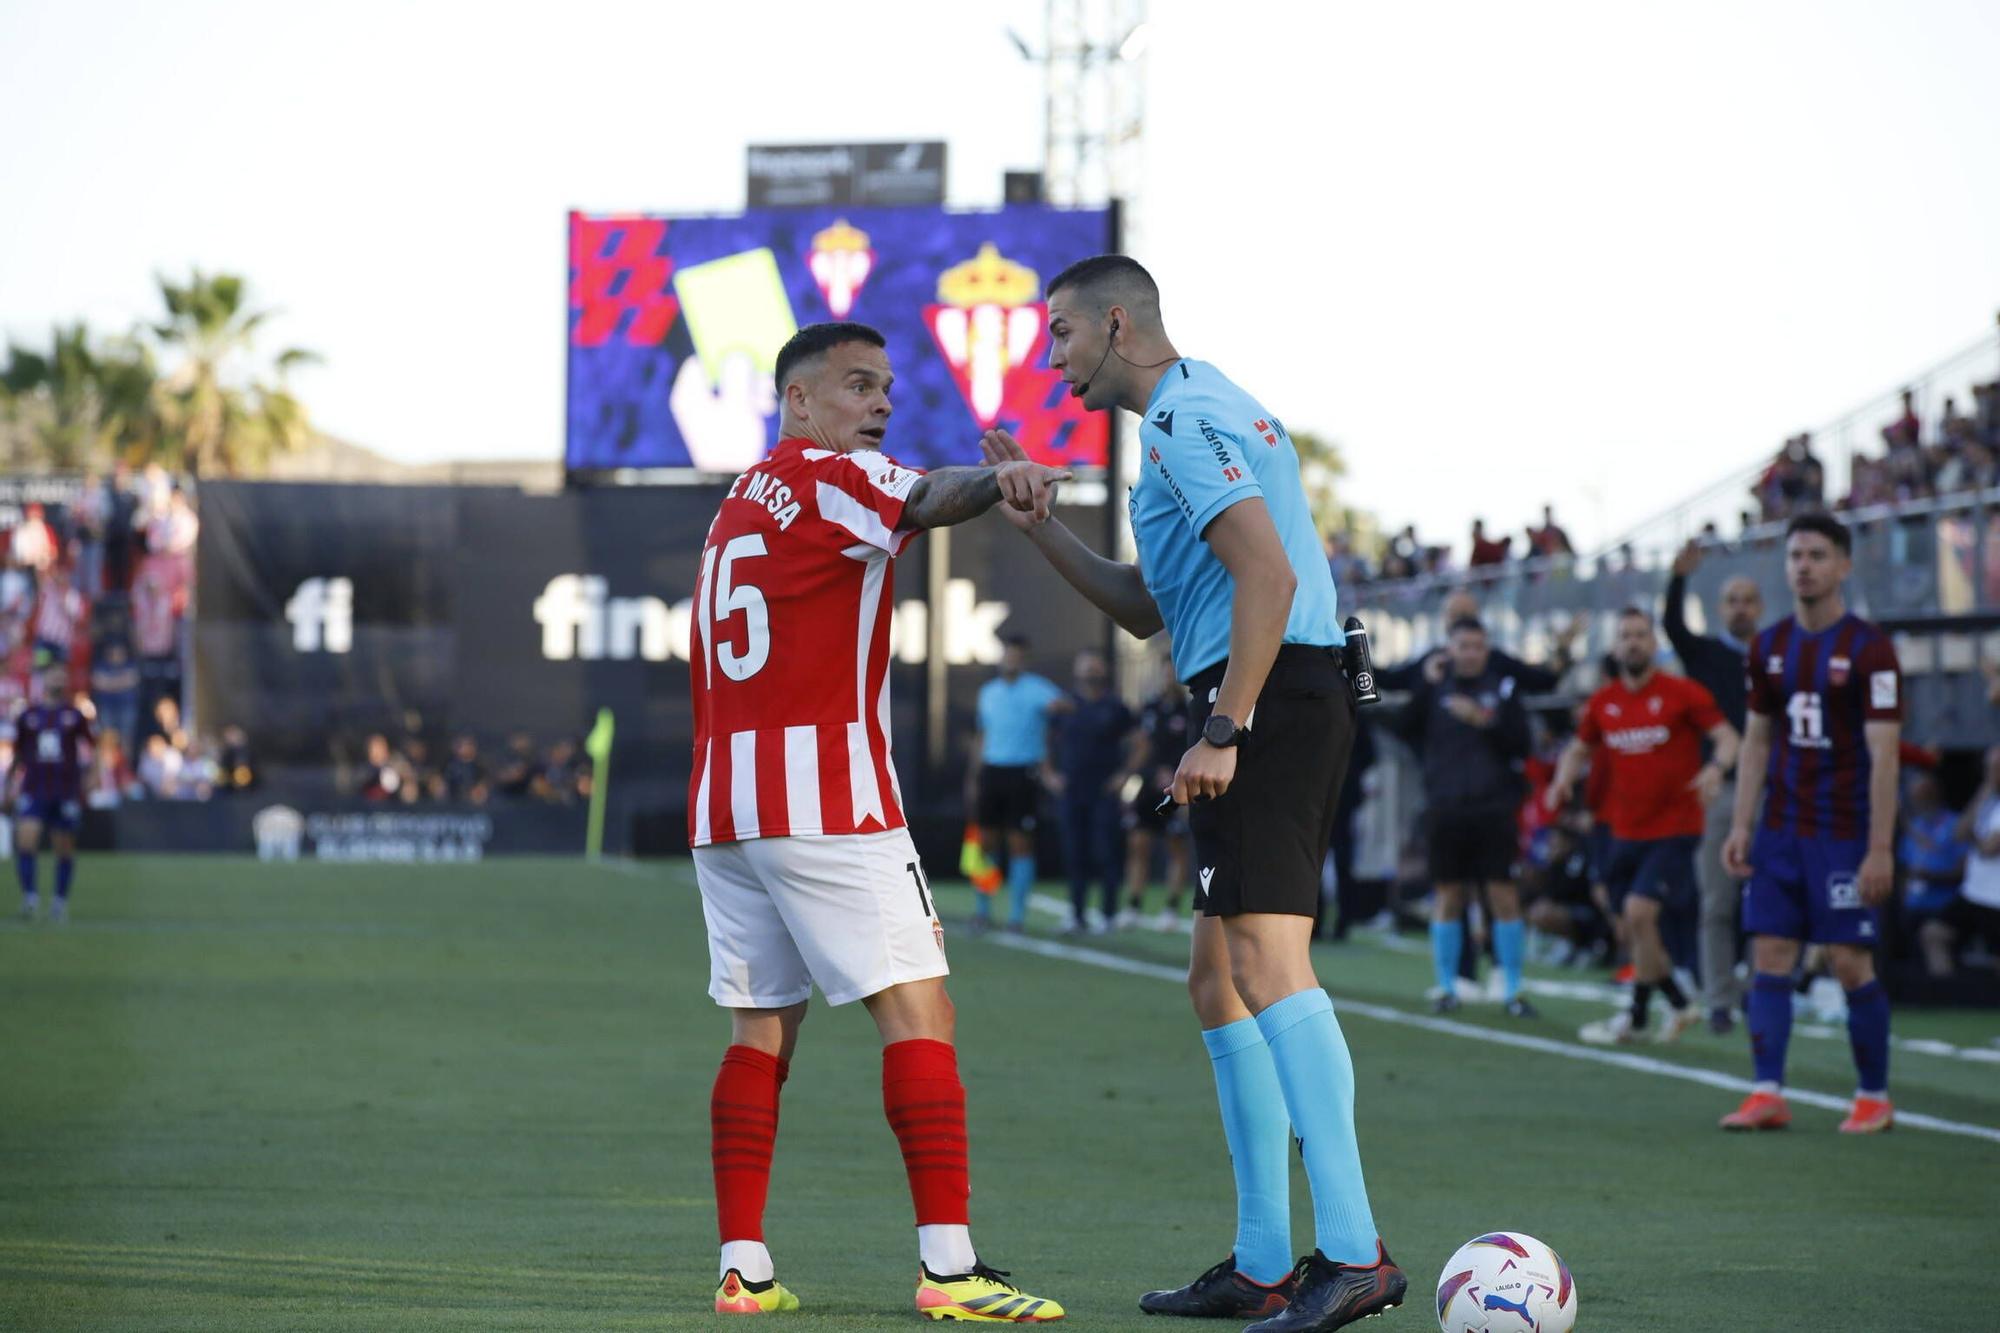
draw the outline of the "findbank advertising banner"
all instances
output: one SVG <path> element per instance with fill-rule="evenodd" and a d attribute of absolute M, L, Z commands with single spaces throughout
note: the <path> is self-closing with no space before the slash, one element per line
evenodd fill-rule
<path fill-rule="evenodd" d="M 728 483 L 603 489 L 539 496 L 499 487 L 420 487 L 209 482 L 204 485 L 196 587 L 194 698 L 203 729 L 242 724 L 264 763 L 318 769 L 359 759 L 369 733 L 477 734 L 490 755 L 514 732 L 527 732 L 540 745 L 586 734 L 599 706 L 617 716 L 612 791 L 652 808 L 684 805 L 692 742 L 688 653 L 700 546 Z M 1002 632 L 1029 634 L 1039 668 L 1065 680 L 1069 653 L 1107 642 L 1107 622 L 1068 588 L 999 515 L 950 530 L 951 555 L 936 608 L 928 600 L 935 533 L 914 542 L 895 563 L 897 609 L 891 659 L 894 738 L 905 791 L 911 793 L 959 774 L 963 745 L 950 750 L 942 772 L 926 771 L 927 663 L 934 645 L 946 665 L 947 734 L 961 736 L 976 690 L 999 658 Z M 1102 508 L 1063 507 L 1069 526 L 1101 548 Z"/>

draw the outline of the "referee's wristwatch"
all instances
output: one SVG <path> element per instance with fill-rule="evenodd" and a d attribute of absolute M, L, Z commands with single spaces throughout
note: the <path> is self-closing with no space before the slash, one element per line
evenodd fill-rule
<path fill-rule="evenodd" d="M 1216 748 L 1230 748 L 1238 745 L 1249 729 L 1237 725 L 1233 719 L 1221 713 L 1212 713 L 1205 722 L 1202 733 L 1202 739 Z"/>

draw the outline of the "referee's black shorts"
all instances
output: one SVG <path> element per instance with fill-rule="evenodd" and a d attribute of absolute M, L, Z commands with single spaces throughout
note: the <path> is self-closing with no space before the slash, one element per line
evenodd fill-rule
<path fill-rule="evenodd" d="M 1041 785 L 1035 769 L 1024 766 L 1000 765 L 982 765 L 978 775 L 976 814 L 978 824 L 983 828 L 1011 831 L 1031 831 L 1036 827 L 1041 791 Z"/>
<path fill-rule="evenodd" d="M 1321 869 L 1333 832 L 1337 805 L 1353 741 L 1356 706 L 1336 649 L 1304 645 L 1283 645 L 1256 704 L 1247 735 L 1241 740 L 1235 777 L 1223 797 L 1194 803 L 1188 810 L 1196 857 L 1196 908 L 1212 918 L 1257 913 L 1315 916 L 1321 893 Z M 1190 732 L 1198 736 L 1214 706 L 1213 696 L 1227 667 L 1225 661 L 1191 679 Z"/>
<path fill-rule="evenodd" d="M 1478 885 L 1511 881 L 1518 848 L 1518 835 L 1514 809 L 1509 806 L 1492 805 L 1465 807 L 1433 807 L 1426 812 L 1427 851 L 1430 876 L 1434 883 Z"/>

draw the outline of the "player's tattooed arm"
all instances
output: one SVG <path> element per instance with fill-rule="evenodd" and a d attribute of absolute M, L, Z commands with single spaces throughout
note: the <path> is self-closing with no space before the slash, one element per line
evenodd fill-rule
<path fill-rule="evenodd" d="M 999 481 L 993 468 L 960 466 L 939 468 L 928 472 L 916 481 L 906 500 L 903 517 L 906 524 L 928 529 L 965 522 L 988 510 L 1002 499 Z"/>
<path fill-rule="evenodd" d="M 1068 470 L 1022 460 L 986 467 L 952 467 L 936 469 L 918 480 L 906 501 L 905 521 L 929 529 L 964 522 L 1002 502 L 1041 521 L 1047 519 L 1057 484 L 1072 477 Z"/>

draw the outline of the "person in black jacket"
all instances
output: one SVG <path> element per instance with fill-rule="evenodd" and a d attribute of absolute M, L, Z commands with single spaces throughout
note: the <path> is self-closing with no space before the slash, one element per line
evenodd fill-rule
<path fill-rule="evenodd" d="M 1554 657 L 1547 667 L 1522 661 L 1503 650 L 1489 647 L 1490 663 L 1502 678 L 1512 677 L 1519 691 L 1533 696 L 1556 691 L 1571 664 L 1570 647 L 1584 624 L 1579 617 L 1556 636 Z M 1449 655 L 1445 646 L 1437 646 L 1404 663 L 1376 673 L 1379 687 L 1394 691 L 1414 690 L 1424 683 L 1434 687 L 1442 682 L 1449 669 Z M 1465 620 L 1479 620 L 1479 606 L 1472 593 L 1463 588 L 1453 591 L 1442 604 L 1442 620 L 1447 627 Z"/>
<path fill-rule="evenodd" d="M 1686 622 L 1687 579 L 1699 568 L 1704 553 L 1698 542 L 1690 541 L 1675 558 L 1664 597 L 1662 625 L 1688 677 L 1708 689 L 1732 727 L 1741 735 L 1746 709 L 1745 653 L 1760 624 L 1765 606 L 1757 582 L 1741 575 L 1724 582 L 1720 593 L 1721 631 L 1713 635 L 1694 634 Z M 1731 770 L 1707 810 L 1706 824 L 1696 863 L 1699 888 L 1698 953 L 1703 1002 L 1713 1032 L 1728 1033 L 1741 998 L 1735 971 L 1739 946 L 1740 883 L 1722 867 L 1721 848 L 1729 830 L 1735 801 L 1735 778 Z"/>
<path fill-rule="evenodd" d="M 1531 748 L 1530 728 L 1517 679 L 1498 670 L 1483 625 L 1475 618 L 1460 618 L 1450 626 L 1447 641 L 1448 669 L 1440 681 L 1419 683 L 1405 716 L 1405 731 L 1421 759 L 1426 789 L 1429 862 L 1434 888 L 1431 934 L 1437 988 L 1433 1003 L 1439 1013 L 1456 1009 L 1455 983 L 1464 936 L 1463 912 L 1470 895 L 1483 887 L 1491 916 L 1494 950 L 1505 977 L 1506 1012 L 1513 1017 L 1533 1017 L 1533 1010 L 1519 994 L 1527 941 L 1513 871 L 1517 844 L 1516 817 L 1524 792 L 1521 767 Z"/>

